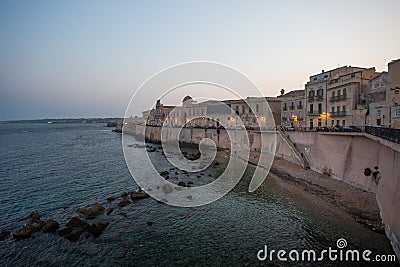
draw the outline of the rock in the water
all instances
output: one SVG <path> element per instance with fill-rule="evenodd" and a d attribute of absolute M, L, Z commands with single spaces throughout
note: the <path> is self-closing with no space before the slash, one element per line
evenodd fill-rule
<path fill-rule="evenodd" d="M 60 229 L 59 228 L 58 232 L 60 236 L 64 236 L 71 233 L 73 230 L 73 228 L 69 227 L 64 227 Z"/>
<path fill-rule="evenodd" d="M 89 225 L 86 221 L 79 219 L 81 218 L 76 217 L 72 217 L 68 223 L 65 225 L 68 227 L 76 228 L 80 228 L 84 229 L 88 227 Z"/>
<path fill-rule="evenodd" d="M 122 201 L 118 204 L 119 208 L 120 206 L 121 208 L 126 206 L 132 202 L 126 197 L 124 197 Z"/>
<path fill-rule="evenodd" d="M 194 198 L 190 195 L 189 194 L 186 198 L 190 200 L 192 200 Z"/>
<path fill-rule="evenodd" d="M 114 211 L 114 208 L 110 207 L 112 208 L 107 209 L 107 210 L 106 214 L 109 215 Z"/>
<path fill-rule="evenodd" d="M 104 212 L 105 208 L 99 204 L 97 203 L 96 203 L 89 209 L 86 218 L 88 219 L 92 219 L 96 218 L 96 217 Z"/>
<path fill-rule="evenodd" d="M 66 238 L 71 241 L 75 241 L 78 240 L 82 233 L 83 233 L 84 229 L 81 228 L 73 230 L 70 234 L 65 235 L 65 239 Z"/>
<path fill-rule="evenodd" d="M 217 161 L 215 161 L 214 160 L 213 165 L 219 165 L 221 164 Z"/>
<path fill-rule="evenodd" d="M 32 233 L 32 228 L 28 226 L 27 226 L 23 228 L 14 232 L 13 234 L 13 238 L 17 240 L 26 239 L 26 238 L 30 238 Z"/>
<path fill-rule="evenodd" d="M 107 200 L 110 204 L 112 202 L 117 198 L 113 197 L 108 197 Z"/>
<path fill-rule="evenodd" d="M 188 181 L 187 184 L 189 185 L 193 185 L 193 182 L 192 181 Z"/>
<path fill-rule="evenodd" d="M 77 212 L 82 215 L 87 216 L 88 212 L 88 209 L 84 207 L 81 207 L 77 209 Z"/>
<path fill-rule="evenodd" d="M 0 241 L 2 241 L 6 239 L 7 239 L 10 234 L 10 232 L 8 231 L 2 231 L 0 234 Z"/>
<path fill-rule="evenodd" d="M 40 215 L 38 211 L 36 210 L 34 211 L 29 215 L 27 219 L 34 221 L 40 220 Z"/>
<path fill-rule="evenodd" d="M 131 195 L 131 199 L 133 200 L 147 198 L 150 196 L 145 192 L 132 192 Z"/>
<path fill-rule="evenodd" d="M 129 195 L 128 194 L 127 192 L 123 192 L 125 193 L 121 194 L 121 197 L 123 198 Z"/>
<path fill-rule="evenodd" d="M 109 222 L 95 222 L 88 228 L 88 232 L 94 236 L 94 237 L 98 237 L 107 227 L 109 224 Z"/>
<path fill-rule="evenodd" d="M 182 181 L 181 180 L 178 184 L 178 186 L 186 187 L 186 183 Z"/>
<path fill-rule="evenodd" d="M 153 222 L 149 221 L 146 223 L 148 226 L 152 226 L 153 224 Z"/>
<path fill-rule="evenodd" d="M 48 220 L 45 224 L 43 228 L 43 232 L 47 233 L 51 233 L 56 232 L 59 228 L 59 223 L 57 221 L 53 220 Z"/>
<path fill-rule="evenodd" d="M 169 173 L 168 171 L 164 171 L 160 173 L 161 176 L 166 177 L 170 174 Z"/>
<path fill-rule="evenodd" d="M 33 232 L 34 231 L 38 231 L 42 229 L 44 227 L 45 223 L 44 221 L 40 220 L 32 222 L 29 224 L 27 225 L 30 226 Z"/>
<path fill-rule="evenodd" d="M 172 186 L 168 184 L 166 184 L 162 186 L 162 188 L 163 192 L 167 194 L 168 193 L 172 192 L 173 190 Z"/>

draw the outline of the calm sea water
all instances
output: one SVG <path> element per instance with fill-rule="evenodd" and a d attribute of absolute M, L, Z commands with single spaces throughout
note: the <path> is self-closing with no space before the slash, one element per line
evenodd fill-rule
<path fill-rule="evenodd" d="M 111 206 L 117 209 L 110 216 L 102 215 L 97 219 L 110 221 L 110 225 L 100 237 L 87 239 L 83 236 L 76 242 L 71 242 L 54 234 L 36 233 L 31 240 L 15 241 L 11 237 L 0 243 L 0 266 L 30 265 L 97 266 L 124 265 L 139 266 L 235 266 L 284 265 L 281 261 L 259 262 L 255 254 L 266 245 L 274 250 L 309 249 L 320 250 L 335 247 L 337 238 L 346 238 L 349 249 L 372 250 L 374 254 L 394 254 L 385 235 L 375 233 L 361 226 L 346 216 L 342 216 L 320 203 L 311 203 L 302 195 L 291 193 L 269 179 L 254 193 L 246 192 L 251 175 L 246 175 L 230 194 L 211 204 L 197 208 L 179 208 L 161 204 L 150 198 L 137 201 L 122 209 L 117 208 L 117 202 L 107 204 L 106 197 L 119 196 L 122 192 L 133 189 L 134 185 L 124 160 L 120 135 L 101 125 L 69 124 L 9 124 L 0 126 L 0 230 L 14 230 L 24 225 L 22 219 L 35 209 L 39 210 L 44 219 L 53 218 L 63 224 L 76 213 L 76 208 L 99 202 L 107 207 Z M 186 177 L 179 173 L 175 175 L 177 180 L 189 179 L 200 185 L 213 170 L 208 170 L 204 178 Z M 365 263 L 324 262 L 325 266 L 365 266 Z M 153 158 L 160 168 L 167 167 L 160 152 L 154 152 Z M 139 163 L 144 154 L 143 149 L 133 147 L 137 152 Z M 288 265 L 316 266 L 321 264 L 302 262 Z M 153 222 L 152 226 L 146 225 L 149 221 Z M 136 142 L 132 136 L 132 145 Z"/>

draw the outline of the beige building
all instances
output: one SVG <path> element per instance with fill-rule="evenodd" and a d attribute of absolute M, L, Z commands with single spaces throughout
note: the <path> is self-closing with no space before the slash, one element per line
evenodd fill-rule
<path fill-rule="evenodd" d="M 311 128 L 326 126 L 331 126 L 358 125 L 361 121 L 365 121 L 365 117 L 367 110 L 361 100 L 361 95 L 368 92 L 368 83 L 371 78 L 375 76 L 375 68 L 364 68 L 348 66 L 344 66 L 326 72 L 324 71 L 318 74 L 311 76 L 305 87 L 306 93 L 307 117 L 306 122 L 306 126 Z"/>
<path fill-rule="evenodd" d="M 362 101 L 365 101 L 368 111 L 367 113 L 365 125 L 370 126 L 389 126 L 390 122 L 390 107 L 387 100 L 388 92 L 389 89 L 388 74 L 387 72 L 383 72 L 378 74 L 369 81 L 369 91 L 363 95 Z M 361 123 L 359 126 L 363 126 Z"/>
<path fill-rule="evenodd" d="M 305 115 L 305 90 L 295 90 L 279 96 L 278 97 L 281 101 L 281 126 L 290 126 L 296 128 L 302 128 L 306 126 L 304 121 Z"/>

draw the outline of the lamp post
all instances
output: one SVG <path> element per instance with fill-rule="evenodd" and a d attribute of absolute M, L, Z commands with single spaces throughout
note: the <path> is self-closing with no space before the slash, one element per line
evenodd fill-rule
<path fill-rule="evenodd" d="M 320 114 L 320 117 L 323 118 L 325 117 L 325 125 L 327 128 L 327 121 L 329 116 L 330 118 L 330 114 L 328 112 L 324 112 Z"/>

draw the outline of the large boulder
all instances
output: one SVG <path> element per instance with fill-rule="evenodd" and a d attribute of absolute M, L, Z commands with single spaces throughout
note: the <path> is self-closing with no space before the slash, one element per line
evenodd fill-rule
<path fill-rule="evenodd" d="M 131 192 L 131 199 L 134 200 L 146 198 L 150 197 L 149 196 L 146 192 Z"/>
<path fill-rule="evenodd" d="M 45 224 L 43 228 L 43 232 L 47 233 L 51 233 L 56 232 L 59 228 L 59 223 L 57 221 L 53 220 L 48 220 Z"/>
<path fill-rule="evenodd" d="M 13 238 L 17 240 L 20 240 L 30 238 L 32 233 L 32 228 L 29 226 L 27 226 L 23 228 L 18 230 L 13 233 Z"/>
<path fill-rule="evenodd" d="M 94 237 L 98 237 L 107 227 L 109 224 L 109 222 L 95 222 L 88 228 L 88 232 L 94 236 Z"/>
<path fill-rule="evenodd" d="M 68 227 L 77 228 L 86 229 L 89 225 L 86 221 L 79 219 L 81 218 L 76 217 L 72 217 L 69 222 L 65 225 Z"/>

